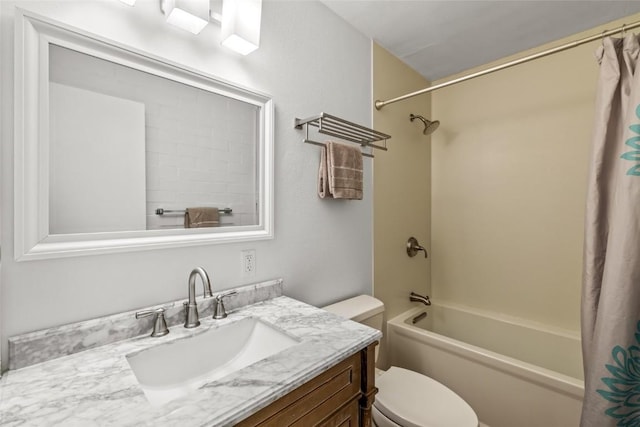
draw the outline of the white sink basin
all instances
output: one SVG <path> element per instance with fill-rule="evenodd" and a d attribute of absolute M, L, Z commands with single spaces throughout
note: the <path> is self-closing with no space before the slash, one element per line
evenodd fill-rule
<path fill-rule="evenodd" d="M 299 343 L 299 340 L 255 318 L 246 318 L 193 336 L 157 346 L 126 357 L 149 402 L 154 405 L 160 405 L 191 393 L 205 384 L 218 379 Z"/>

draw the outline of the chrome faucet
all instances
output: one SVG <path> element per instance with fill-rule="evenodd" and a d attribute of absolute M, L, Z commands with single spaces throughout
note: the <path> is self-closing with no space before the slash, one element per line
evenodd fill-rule
<path fill-rule="evenodd" d="M 410 301 L 415 302 L 421 302 L 425 305 L 430 306 L 431 302 L 429 296 L 422 296 L 414 292 L 410 292 Z"/>
<path fill-rule="evenodd" d="M 184 328 L 194 328 L 200 325 L 195 294 L 195 288 L 196 276 L 200 275 L 203 285 L 203 297 L 206 298 L 212 297 L 212 293 L 210 280 L 205 270 L 201 267 L 194 268 L 189 276 L 188 287 L 188 301 L 184 303 L 185 311 L 185 321 Z"/>

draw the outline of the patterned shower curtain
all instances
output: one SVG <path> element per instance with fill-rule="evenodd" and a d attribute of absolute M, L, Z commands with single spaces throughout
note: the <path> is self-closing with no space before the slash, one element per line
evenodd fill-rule
<path fill-rule="evenodd" d="M 605 38 L 598 52 L 600 72 L 597 94 L 594 138 L 587 199 L 582 304 L 582 341 L 585 372 L 585 396 L 580 427 L 640 427 L 640 73 L 638 37 L 629 33 L 623 39 Z"/>

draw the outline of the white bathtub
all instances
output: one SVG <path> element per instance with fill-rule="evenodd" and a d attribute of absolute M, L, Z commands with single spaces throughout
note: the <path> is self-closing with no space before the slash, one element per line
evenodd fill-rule
<path fill-rule="evenodd" d="M 391 364 L 423 373 L 443 383 L 460 395 L 473 407 L 481 421 L 491 427 L 578 427 L 584 389 L 582 374 L 580 339 L 578 334 L 538 324 L 525 323 L 517 319 L 465 307 L 433 303 L 431 307 L 417 308 L 406 312 L 387 322 L 387 341 Z M 411 320 L 425 310 L 429 315 L 414 325 Z"/>

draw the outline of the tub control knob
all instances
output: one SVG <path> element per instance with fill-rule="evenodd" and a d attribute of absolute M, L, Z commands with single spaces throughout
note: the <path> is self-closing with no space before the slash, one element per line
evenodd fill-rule
<path fill-rule="evenodd" d="M 407 242 L 406 247 L 406 251 L 409 257 L 415 257 L 419 251 L 423 251 L 426 259 L 428 256 L 427 250 L 422 246 L 420 245 L 415 237 L 410 237 Z"/>

